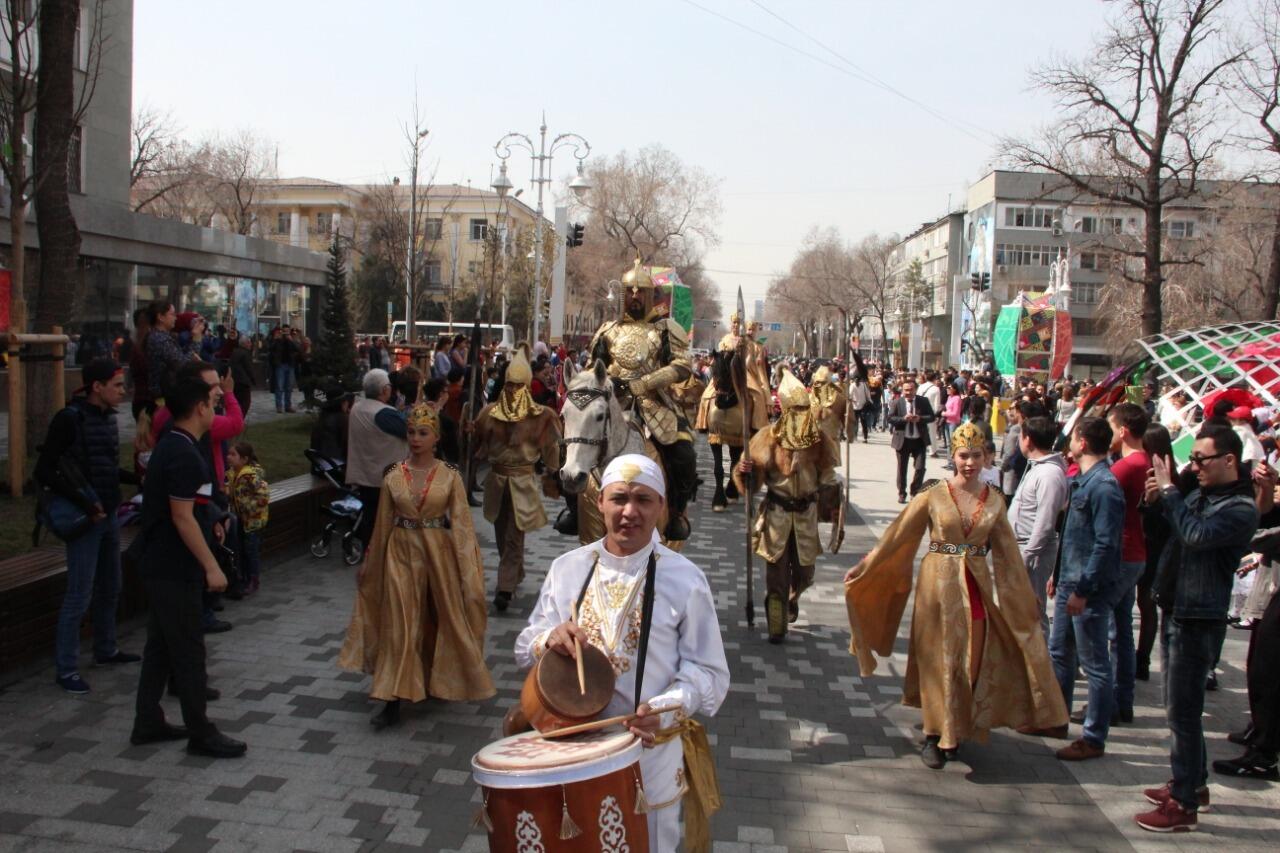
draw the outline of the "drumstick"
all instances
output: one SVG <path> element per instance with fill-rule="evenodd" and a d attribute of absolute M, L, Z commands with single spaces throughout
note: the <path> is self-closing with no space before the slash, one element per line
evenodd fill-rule
<path fill-rule="evenodd" d="M 570 726 L 548 732 L 534 732 L 531 736 L 536 738 L 547 739 L 581 733 L 607 727 L 616 724 L 621 723 L 635 716 L 634 714 L 625 714 L 617 716 Z M 660 714 L 676 710 L 680 705 L 651 709 L 650 713 Z"/>
<path fill-rule="evenodd" d="M 581 643 L 579 638 L 575 633 L 574 640 L 575 657 L 578 681 L 580 689 L 580 695 L 585 695 L 585 679 L 584 666 Z M 580 613 L 580 605 L 575 607 L 574 622 L 576 626 Z"/>

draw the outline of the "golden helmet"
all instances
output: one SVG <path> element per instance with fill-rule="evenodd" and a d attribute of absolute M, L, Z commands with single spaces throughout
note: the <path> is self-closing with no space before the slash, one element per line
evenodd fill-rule
<path fill-rule="evenodd" d="M 779 403 L 784 410 L 799 407 L 807 407 L 811 404 L 806 388 L 788 369 L 784 368 L 782 379 L 778 387 L 777 394 Z"/>
<path fill-rule="evenodd" d="M 638 255 L 632 269 L 622 275 L 622 282 L 626 290 L 643 288 L 652 289 L 654 284 L 650 270 L 642 265 Z"/>

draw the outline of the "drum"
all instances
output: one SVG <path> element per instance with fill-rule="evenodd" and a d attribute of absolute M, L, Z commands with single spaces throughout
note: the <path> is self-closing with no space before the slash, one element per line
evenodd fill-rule
<path fill-rule="evenodd" d="M 613 696 L 616 676 L 608 657 L 596 647 L 586 644 L 582 647 L 586 693 L 581 692 L 577 674 L 577 664 L 573 658 L 553 651 L 546 652 L 530 670 L 522 688 L 519 706 L 508 713 L 504 722 L 504 735 L 513 735 L 533 728 L 545 732 L 597 719 Z"/>
<path fill-rule="evenodd" d="M 529 735 L 510 736 L 487 746 L 472 758 L 473 778 L 482 787 L 482 811 L 478 818 L 488 831 L 491 853 L 529 853 L 551 851 L 578 853 L 627 850 L 631 853 L 646 853 L 649 849 L 647 819 L 639 763 L 643 745 L 629 732 L 611 729 L 559 739 L 544 739 Z"/>

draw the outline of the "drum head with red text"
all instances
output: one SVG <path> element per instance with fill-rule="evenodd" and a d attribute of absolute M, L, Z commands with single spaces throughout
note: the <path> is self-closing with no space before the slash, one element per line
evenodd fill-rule
<path fill-rule="evenodd" d="M 556 739 L 541 738 L 532 733 L 503 738 L 481 749 L 472 759 L 473 774 L 479 783 L 493 787 L 535 787 L 552 784 L 561 784 L 599 777 L 638 761 L 641 745 L 637 738 L 628 731 L 617 728 Z"/>

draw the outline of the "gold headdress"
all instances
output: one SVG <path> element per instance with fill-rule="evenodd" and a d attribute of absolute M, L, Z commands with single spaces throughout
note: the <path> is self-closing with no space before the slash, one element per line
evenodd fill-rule
<path fill-rule="evenodd" d="M 407 426 L 411 429 L 424 426 L 430 429 L 438 436 L 440 432 L 440 423 L 438 414 L 432 405 L 425 403 L 418 403 L 409 410 L 407 417 Z"/>
<path fill-rule="evenodd" d="M 531 397 L 529 388 L 532 378 L 531 368 L 523 345 L 517 348 L 506 370 L 505 382 L 520 385 L 514 392 L 504 387 L 490 413 L 495 420 L 513 423 L 521 421 L 531 416 L 538 416 L 544 408 L 535 403 Z"/>
<path fill-rule="evenodd" d="M 655 286 L 649 268 L 642 266 L 640 258 L 636 257 L 633 268 L 622 275 L 622 282 L 626 290 L 634 291 L 644 288 L 651 289 Z"/>
<path fill-rule="evenodd" d="M 987 445 L 987 436 L 982 429 L 971 422 L 966 422 L 955 429 L 952 435 L 950 449 L 953 454 L 960 449 L 985 449 Z"/>
<path fill-rule="evenodd" d="M 829 382 L 831 378 L 831 372 L 826 364 L 819 367 L 812 375 L 811 380 L 813 385 L 823 384 Z"/>
<path fill-rule="evenodd" d="M 783 412 L 772 428 L 772 432 L 779 445 L 788 450 L 803 450 L 818 442 L 822 437 L 810 407 L 810 398 L 803 384 L 788 370 L 784 368 L 782 381 L 779 385 L 777 395 Z"/>

